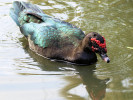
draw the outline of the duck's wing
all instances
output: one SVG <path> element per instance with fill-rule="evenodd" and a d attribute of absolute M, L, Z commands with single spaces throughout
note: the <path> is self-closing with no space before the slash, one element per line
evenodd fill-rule
<path fill-rule="evenodd" d="M 13 7 L 10 12 L 11 15 L 14 20 L 20 28 L 21 32 L 27 37 L 30 36 L 32 41 L 39 46 L 44 48 L 50 46 L 54 46 L 63 47 L 67 45 L 67 44 L 78 45 L 80 40 L 82 40 L 85 35 L 84 34 L 82 31 L 82 30 L 71 24 L 60 20 L 50 16 L 46 15 L 40 8 L 35 5 L 28 3 L 15 1 L 13 4 Z"/>
<path fill-rule="evenodd" d="M 78 46 L 80 41 L 81 40 L 83 39 L 85 35 L 82 31 L 82 30 L 71 24 L 60 20 L 52 17 L 45 14 L 37 13 L 32 12 L 34 11 L 27 10 L 22 12 L 20 18 L 19 16 L 19 21 L 21 25 L 20 28 L 22 33 L 26 36 L 31 35 L 33 38 L 34 43 L 39 45 L 39 46 L 44 48 L 46 47 L 50 47 L 54 46 L 62 48 L 69 44 L 70 45 Z"/>
<path fill-rule="evenodd" d="M 39 46 L 44 48 L 49 46 L 51 46 L 49 45 L 53 43 L 53 41 L 55 42 L 54 45 L 58 42 L 54 41 L 57 40 L 58 33 L 56 28 L 55 27 L 52 22 L 50 22 L 49 18 L 51 17 L 47 15 L 40 9 L 40 8 L 35 5 L 29 3 L 16 1 L 14 3 L 13 1 L 13 6 L 10 10 L 10 14 L 12 18 L 20 28 L 21 32 L 28 38 L 29 36 L 30 38 L 34 43 L 35 44 Z M 46 20 L 47 20 L 49 20 L 47 22 Z"/>
<path fill-rule="evenodd" d="M 46 48 L 47 47 L 58 47 L 58 42 L 59 42 L 61 38 L 60 37 L 60 32 L 58 30 L 57 31 L 55 27 L 47 25 L 44 23 L 39 24 L 35 23 L 27 23 L 20 27 L 21 32 L 28 38 L 30 37 L 30 38 L 33 42 L 35 44 L 39 46 L 40 47 Z"/>

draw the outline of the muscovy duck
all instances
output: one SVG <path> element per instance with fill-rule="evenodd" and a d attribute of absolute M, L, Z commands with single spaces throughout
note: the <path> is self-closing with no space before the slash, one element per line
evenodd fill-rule
<path fill-rule="evenodd" d="M 62 21 L 56 18 L 50 16 L 46 14 L 38 7 L 37 6 L 30 3 L 15 1 L 14 3 L 13 1 L 13 6 L 10 10 L 10 15 L 15 22 L 19 27 L 21 32 L 27 39 L 28 40 L 30 49 L 42 56 L 48 58 L 60 60 L 67 61 L 77 64 L 91 64 L 97 61 L 97 58 L 96 53 L 100 54 L 101 58 L 109 64 L 110 60 L 107 55 L 107 52 L 105 38 L 98 33 L 96 32 L 91 32 L 85 35 L 83 31 L 79 28 L 67 22 Z"/>

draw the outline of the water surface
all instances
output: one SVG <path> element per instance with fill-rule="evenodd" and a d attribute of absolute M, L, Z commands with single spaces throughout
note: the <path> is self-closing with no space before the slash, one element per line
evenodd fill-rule
<path fill-rule="evenodd" d="M 37 55 L 29 49 L 28 44 L 26 40 L 21 33 L 16 25 L 12 20 L 9 15 L 9 10 L 12 5 L 13 0 L 0 0 L 0 100 L 63 100 L 132 100 L 133 98 L 133 49 L 127 48 L 128 47 L 133 47 L 133 36 L 132 32 L 133 26 L 133 0 L 83 0 L 85 1 L 77 0 L 62 0 L 64 1 L 56 0 L 34 0 L 24 1 L 30 2 L 37 5 L 47 14 L 71 23 L 79 27 L 86 33 L 93 31 L 98 32 L 103 35 L 106 39 L 108 51 L 108 55 L 112 61 L 108 64 L 103 62 L 98 55 L 98 63 L 88 66 L 77 66 L 64 63 L 51 61 L 43 58 Z"/>

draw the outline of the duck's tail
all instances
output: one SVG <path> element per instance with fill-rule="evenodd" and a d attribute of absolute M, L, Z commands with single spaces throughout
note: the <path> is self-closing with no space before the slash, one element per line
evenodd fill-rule
<path fill-rule="evenodd" d="M 24 2 L 20 1 L 22 2 L 16 1 L 14 1 L 13 4 L 13 8 L 10 9 L 10 15 L 14 21 L 15 21 L 18 26 L 20 26 L 18 19 L 19 17 L 20 12 L 21 12 L 25 9 L 30 9 L 36 12 L 40 13 L 44 13 L 40 8 L 35 5 L 28 3 Z"/>

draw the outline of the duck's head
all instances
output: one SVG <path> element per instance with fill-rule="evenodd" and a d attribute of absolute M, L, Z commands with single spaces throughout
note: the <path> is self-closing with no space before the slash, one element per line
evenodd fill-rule
<path fill-rule="evenodd" d="M 109 57 L 107 55 L 107 51 L 105 38 L 99 34 L 95 32 L 90 32 L 92 33 L 88 33 L 86 36 L 87 39 L 88 37 L 87 41 L 88 39 L 88 44 L 89 50 L 91 50 L 93 52 L 98 53 L 105 62 L 109 63 L 110 61 Z"/>

